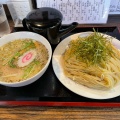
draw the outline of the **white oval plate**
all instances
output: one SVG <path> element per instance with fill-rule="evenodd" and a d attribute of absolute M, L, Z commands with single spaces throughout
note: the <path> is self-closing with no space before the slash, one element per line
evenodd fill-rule
<path fill-rule="evenodd" d="M 119 84 L 112 89 L 107 91 L 99 90 L 94 89 L 86 87 L 82 85 L 78 84 L 65 76 L 63 72 L 62 66 L 61 66 L 60 62 L 60 58 L 61 56 L 64 52 L 70 41 L 77 38 L 79 36 L 83 37 L 91 34 L 93 32 L 84 32 L 80 33 L 74 34 L 66 38 L 59 43 L 54 52 L 53 55 L 52 61 L 53 69 L 57 77 L 62 84 L 67 88 L 73 92 L 77 94 L 88 98 L 97 99 L 108 99 L 116 97 L 120 95 L 120 84 Z M 120 41 L 112 37 L 112 43 L 119 49 L 120 49 Z M 110 36 L 104 34 L 105 36 L 110 37 L 112 36 Z"/>

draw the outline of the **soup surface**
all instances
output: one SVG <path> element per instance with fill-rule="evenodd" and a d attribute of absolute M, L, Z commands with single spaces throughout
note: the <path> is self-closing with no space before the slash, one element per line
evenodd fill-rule
<path fill-rule="evenodd" d="M 49 57 L 47 48 L 40 42 L 37 41 L 29 38 L 25 38 L 27 39 L 18 39 L 8 43 L 0 47 L 0 81 L 9 82 L 18 82 L 29 78 L 33 76 L 39 72 L 44 67 L 47 62 L 48 58 Z"/>

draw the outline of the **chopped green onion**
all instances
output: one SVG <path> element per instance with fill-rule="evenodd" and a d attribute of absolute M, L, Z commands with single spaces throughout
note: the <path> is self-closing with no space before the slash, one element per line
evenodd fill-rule
<path fill-rule="evenodd" d="M 16 52 L 13 57 L 8 61 L 9 66 L 14 68 L 15 67 L 17 66 L 14 64 L 15 59 L 19 57 L 24 53 L 33 48 L 35 48 L 35 45 L 32 40 L 27 42 L 26 42 L 22 49 L 18 51 L 17 50 L 17 54 Z"/>
<path fill-rule="evenodd" d="M 71 41 L 70 46 L 72 50 L 71 54 L 76 56 L 77 59 L 86 63 L 90 65 L 91 64 L 98 64 L 102 62 L 103 61 L 107 61 L 109 57 L 113 54 L 112 48 L 111 44 L 112 45 L 110 40 L 107 39 L 109 38 L 104 37 L 104 35 L 97 32 L 94 32 L 94 33 L 86 37 L 78 37 L 78 39 L 73 41 Z"/>
<path fill-rule="evenodd" d="M 35 60 L 25 69 L 24 74 L 22 78 L 25 79 L 31 74 L 33 69 L 34 69 L 35 65 L 38 65 L 40 62 L 36 60 Z"/>

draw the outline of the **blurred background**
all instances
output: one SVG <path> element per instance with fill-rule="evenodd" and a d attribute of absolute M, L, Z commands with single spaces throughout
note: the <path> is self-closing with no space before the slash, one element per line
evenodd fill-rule
<path fill-rule="evenodd" d="M 6 14 L 8 18 L 13 20 L 15 28 L 16 27 L 20 27 L 22 26 L 21 22 L 23 18 L 25 18 L 28 13 L 32 10 L 41 7 L 52 7 L 57 9 L 61 11 L 63 15 L 63 22 L 64 24 L 69 23 L 75 21 L 79 22 L 79 24 L 104 24 L 111 23 L 111 22 L 114 24 L 119 23 L 120 15 L 120 0 L 81 0 L 0 0 L 0 4 L 3 4 L 5 9 Z M 115 20 L 116 23 L 114 23 Z"/>

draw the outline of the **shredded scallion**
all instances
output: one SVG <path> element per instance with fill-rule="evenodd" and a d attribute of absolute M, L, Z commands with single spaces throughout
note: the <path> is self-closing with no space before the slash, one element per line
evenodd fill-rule
<path fill-rule="evenodd" d="M 94 33 L 88 36 L 84 37 L 78 37 L 78 39 L 76 40 L 71 41 L 70 46 L 72 50 L 71 54 L 76 56 L 77 59 L 84 62 L 88 64 L 98 64 L 103 61 L 107 61 L 108 59 L 113 53 L 111 45 L 112 45 L 110 39 L 109 41 L 107 37 L 104 37 L 104 35 L 100 33 L 94 31 Z"/>

